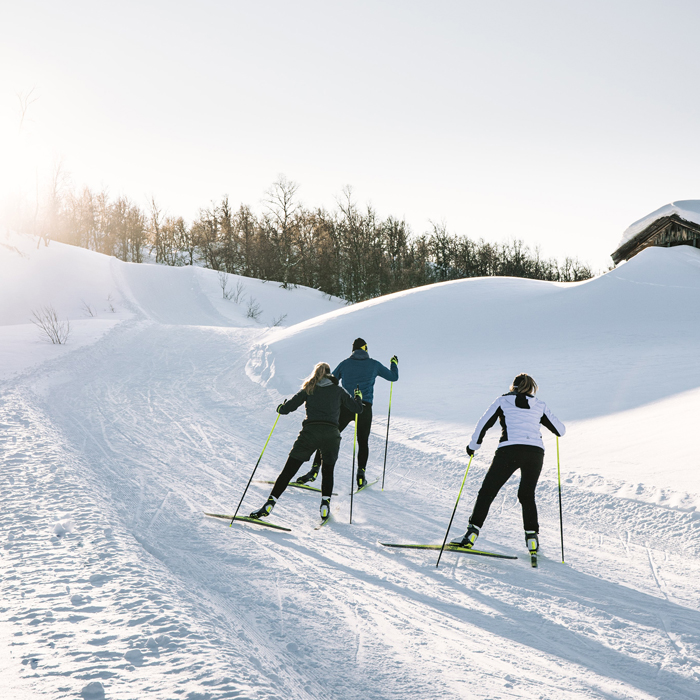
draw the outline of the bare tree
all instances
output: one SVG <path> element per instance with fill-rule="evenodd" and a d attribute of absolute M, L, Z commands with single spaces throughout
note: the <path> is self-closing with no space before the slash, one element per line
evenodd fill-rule
<path fill-rule="evenodd" d="M 63 321 L 59 319 L 56 311 L 52 305 L 48 305 L 34 310 L 33 309 L 32 314 L 31 322 L 35 324 L 48 339 L 51 343 L 61 345 L 67 342 L 71 329 L 69 320 Z"/>
<path fill-rule="evenodd" d="M 28 115 L 29 107 L 38 100 L 38 97 L 33 96 L 36 88 L 34 85 L 27 93 L 16 93 L 20 106 L 20 118 L 18 130 L 18 134 L 21 132 Z"/>
<path fill-rule="evenodd" d="M 42 221 L 37 231 L 39 237 L 37 241 L 37 249 L 43 239 L 45 246 L 48 246 L 51 239 L 60 236 L 61 216 L 61 210 L 63 203 L 65 190 L 69 181 L 69 176 L 64 167 L 63 156 L 54 161 L 48 188 Z"/>
<path fill-rule="evenodd" d="M 295 237 L 295 220 L 300 210 L 300 206 L 295 200 L 295 196 L 299 187 L 298 183 L 289 180 L 281 173 L 267 192 L 263 201 L 267 210 L 267 221 L 272 232 L 277 252 L 282 275 L 282 286 L 287 289 L 290 285 L 290 272 L 299 260 Z"/>
<path fill-rule="evenodd" d="M 187 226 L 183 218 L 179 217 L 174 223 L 174 239 L 177 245 L 178 249 L 183 251 L 187 255 L 189 260 L 184 264 L 194 265 L 194 260 L 197 248 L 197 237 L 193 226 Z"/>
<path fill-rule="evenodd" d="M 158 206 L 153 195 L 151 195 L 149 204 L 150 208 L 149 229 L 151 248 L 150 247 L 151 254 L 155 249 L 156 255 L 156 263 L 165 263 L 167 260 L 167 255 L 164 249 L 164 238 L 162 228 L 162 211 Z"/>

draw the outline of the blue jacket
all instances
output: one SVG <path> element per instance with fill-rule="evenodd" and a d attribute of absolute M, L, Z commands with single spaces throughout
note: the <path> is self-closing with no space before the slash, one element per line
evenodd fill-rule
<path fill-rule="evenodd" d="M 371 404 L 373 400 L 373 390 L 376 377 L 379 376 L 391 382 L 398 381 L 399 376 L 397 364 L 391 363 L 391 369 L 388 369 L 376 360 L 370 358 L 366 350 L 359 349 L 354 351 L 350 357 L 342 361 L 335 369 L 332 374 L 341 380 L 342 385 L 351 395 L 358 385 L 363 395 L 363 401 Z"/>

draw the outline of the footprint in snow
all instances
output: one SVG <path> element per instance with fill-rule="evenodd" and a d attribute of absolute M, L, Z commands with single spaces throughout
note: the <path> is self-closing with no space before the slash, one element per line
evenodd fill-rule
<path fill-rule="evenodd" d="M 65 534 L 74 532 L 75 525 L 72 519 L 63 519 L 63 520 L 56 522 L 54 526 L 53 531 L 56 537 L 60 538 L 64 536 Z"/>
<path fill-rule="evenodd" d="M 144 658 L 143 654 L 140 650 L 136 649 L 131 649 L 124 654 L 124 658 L 131 664 L 134 666 L 142 666 Z"/>
<path fill-rule="evenodd" d="M 108 579 L 107 575 L 101 574 L 92 574 L 89 579 L 89 583 L 94 587 L 101 587 Z"/>
<path fill-rule="evenodd" d="M 89 683 L 82 689 L 80 694 L 83 700 L 105 700 L 105 693 L 104 688 L 100 682 L 94 681 Z"/>

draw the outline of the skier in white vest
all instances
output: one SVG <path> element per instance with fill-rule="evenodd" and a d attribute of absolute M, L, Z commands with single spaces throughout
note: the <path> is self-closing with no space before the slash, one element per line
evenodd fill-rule
<path fill-rule="evenodd" d="M 563 436 L 566 430 L 564 424 L 552 414 L 544 402 L 534 397 L 538 387 L 533 378 L 526 374 L 519 374 L 514 380 L 508 393 L 501 396 L 493 402 L 478 422 L 470 443 L 466 449 L 471 457 L 480 447 L 487 431 L 499 420 L 502 433 L 499 445 L 481 487 L 465 534 L 451 542 L 457 545 L 472 549 L 487 516 L 490 506 L 500 489 L 519 468 L 521 477 L 518 495 L 522 508 L 526 544 L 531 554 L 539 550 L 539 526 L 535 495 L 536 486 L 543 466 L 544 450 L 540 429 L 542 424 L 557 436 Z"/>

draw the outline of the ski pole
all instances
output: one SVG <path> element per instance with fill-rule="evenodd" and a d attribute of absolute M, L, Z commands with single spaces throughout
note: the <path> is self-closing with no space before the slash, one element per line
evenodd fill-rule
<path fill-rule="evenodd" d="M 390 420 L 393 388 L 393 382 L 391 382 L 390 391 L 390 396 L 388 413 L 387 426 L 386 439 L 385 448 L 384 463 L 382 479 L 382 486 L 381 490 L 384 491 L 385 476 L 387 455 Z"/>
<path fill-rule="evenodd" d="M 352 524 L 352 520 L 353 498 L 354 493 L 355 461 L 356 449 L 357 433 L 357 429 L 358 415 L 356 412 L 355 417 L 355 426 L 354 431 L 353 452 L 352 467 L 351 488 L 351 495 L 350 518 L 350 524 Z"/>
<path fill-rule="evenodd" d="M 473 457 L 473 453 L 470 457 L 470 459 L 462 481 L 457 499 L 447 530 L 440 552 L 436 565 L 436 569 L 439 566 L 440 560 L 445 547 L 446 543 L 449 533 L 457 508 L 466 479 Z"/>
<path fill-rule="evenodd" d="M 560 526 L 562 559 L 562 563 L 565 563 L 564 552 L 563 522 L 562 499 L 561 479 L 560 470 L 559 439 L 557 435 L 556 439 L 557 453 L 558 486 L 559 499 Z"/>
<path fill-rule="evenodd" d="M 277 413 L 277 416 L 259 458 L 258 459 L 248 482 L 242 496 L 237 508 L 231 521 L 230 526 L 232 526 L 234 521 L 241 506 L 248 489 L 255 473 L 262 459 L 263 455 L 278 421 L 281 414 Z"/>

